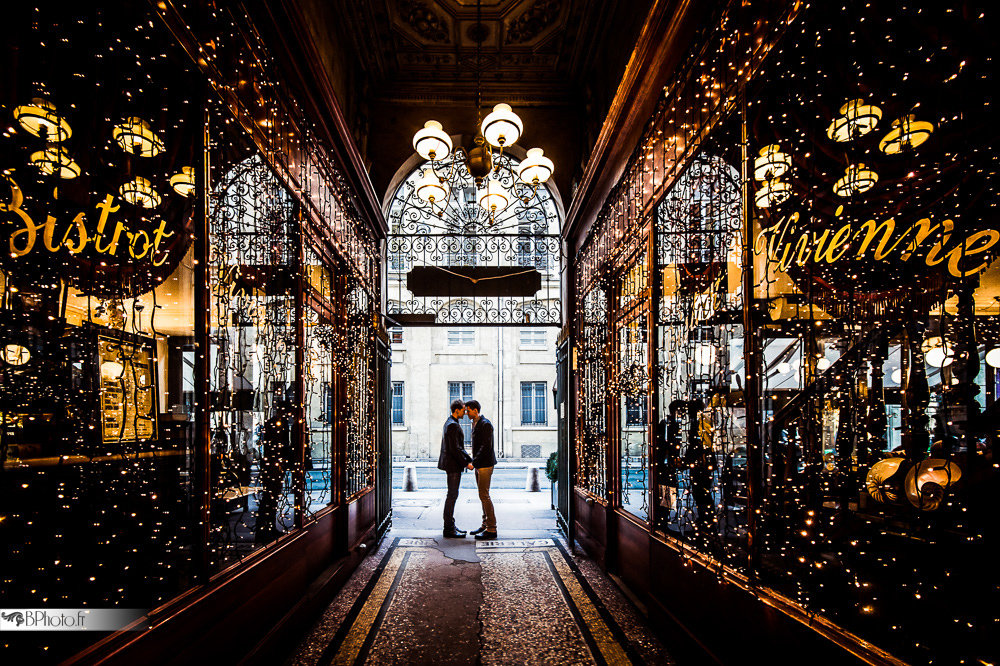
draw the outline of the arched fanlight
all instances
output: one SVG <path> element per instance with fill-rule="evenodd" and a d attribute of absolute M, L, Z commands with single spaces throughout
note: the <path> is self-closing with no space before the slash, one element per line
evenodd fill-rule
<path fill-rule="evenodd" d="M 507 207 L 509 200 L 507 192 L 499 181 L 491 179 L 487 179 L 485 183 L 485 187 L 479 190 L 479 203 L 481 207 L 491 212 L 501 211 Z"/>
<path fill-rule="evenodd" d="M 132 204 L 146 208 L 153 208 L 160 204 L 161 198 L 154 188 L 149 180 L 141 177 L 137 177 L 133 180 L 122 185 L 119 192 L 123 199 Z"/>
<path fill-rule="evenodd" d="M 440 180 L 432 169 L 426 169 L 423 173 L 422 177 L 418 180 L 415 186 L 416 193 L 419 198 L 424 201 L 431 204 L 444 202 L 447 198 L 449 194 L 449 187 Z"/>
<path fill-rule="evenodd" d="M 846 142 L 864 135 L 872 131 L 877 125 L 882 115 L 881 109 L 877 106 L 866 104 L 861 98 L 846 102 L 840 109 L 840 116 L 832 121 L 827 130 L 827 136 L 838 142 Z"/>
<path fill-rule="evenodd" d="M 63 179 L 74 179 L 81 175 L 81 169 L 72 159 L 66 149 L 57 143 L 48 143 L 44 150 L 33 153 L 30 157 L 30 161 L 43 173 L 50 175 L 56 175 Z"/>
<path fill-rule="evenodd" d="M 788 154 L 781 152 L 779 144 L 773 144 L 763 147 L 759 152 L 759 157 L 755 159 L 754 166 L 754 178 L 759 181 L 770 181 L 778 178 L 788 172 L 791 166 L 791 159 Z"/>
<path fill-rule="evenodd" d="M 450 155 L 453 145 L 451 139 L 443 130 L 443 126 L 437 120 L 427 120 L 423 128 L 417 131 L 413 138 L 413 146 L 415 150 L 423 159 L 434 161 L 446 159 Z"/>
<path fill-rule="evenodd" d="M 156 157 L 164 148 L 164 144 L 151 128 L 149 123 L 145 120 L 137 117 L 132 117 L 115 126 L 112 131 L 113 138 L 123 150 L 141 157 Z"/>
<path fill-rule="evenodd" d="M 791 185 L 787 183 L 779 181 L 772 181 L 764 184 L 757 191 L 755 195 L 755 202 L 758 207 L 765 208 L 782 203 L 791 196 Z"/>
<path fill-rule="evenodd" d="M 195 173 L 193 167 L 182 167 L 180 172 L 170 177 L 169 182 L 171 186 L 177 194 L 186 197 L 190 197 L 194 195 L 195 191 Z"/>
<path fill-rule="evenodd" d="M 845 175 L 837 181 L 834 186 L 834 192 L 841 197 L 849 197 L 866 191 L 872 188 L 878 182 L 878 177 L 877 173 L 860 163 L 856 165 L 849 165 L 846 170 Z"/>
<path fill-rule="evenodd" d="M 66 120 L 58 114 L 55 105 L 46 100 L 37 98 L 31 100 L 30 104 L 18 106 L 14 110 L 13 114 L 18 123 L 27 131 L 33 135 L 44 138 L 52 142 L 60 142 L 69 138 L 72 134 L 71 128 Z"/>
<path fill-rule="evenodd" d="M 20 366 L 25 364 L 30 360 L 31 356 L 30 351 L 23 346 L 16 344 L 6 344 L 3 349 L 3 359 L 5 363 L 14 366 Z"/>
<path fill-rule="evenodd" d="M 914 115 L 908 115 L 897 119 L 892 122 L 890 131 L 880 142 L 879 147 L 882 152 L 889 155 L 896 154 L 912 150 L 928 140 L 934 129 L 934 125 L 926 121 L 917 121 Z"/>
<path fill-rule="evenodd" d="M 501 103 L 495 106 L 493 112 L 486 116 L 482 123 L 481 128 L 482 135 L 490 145 L 497 147 L 512 146 L 519 138 L 523 130 L 523 125 L 521 120 L 512 110 L 508 104 Z"/>
<path fill-rule="evenodd" d="M 518 175 L 522 182 L 533 185 L 546 182 L 554 171 L 554 164 L 549 158 L 545 157 L 541 148 L 532 148 L 527 151 L 527 157 L 520 164 L 518 170 Z"/>

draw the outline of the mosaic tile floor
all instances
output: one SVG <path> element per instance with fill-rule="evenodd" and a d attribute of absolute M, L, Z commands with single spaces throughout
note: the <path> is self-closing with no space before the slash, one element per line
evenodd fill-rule
<path fill-rule="evenodd" d="M 427 529 L 438 518 L 432 504 L 431 513 L 393 529 L 373 554 L 365 560 L 287 661 L 285 666 L 413 664 L 551 665 L 574 664 L 675 664 L 668 652 L 653 635 L 644 618 L 606 575 L 578 550 L 571 554 L 561 534 L 554 530 L 510 530 L 511 538 L 477 542 L 470 538 L 449 540 Z M 400 499 L 399 508 L 424 506 L 411 499 Z"/>

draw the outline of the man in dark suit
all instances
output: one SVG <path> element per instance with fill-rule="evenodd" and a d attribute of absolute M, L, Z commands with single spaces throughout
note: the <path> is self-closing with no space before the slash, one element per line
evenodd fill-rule
<path fill-rule="evenodd" d="M 489 492 L 492 474 L 497 461 L 494 448 L 494 430 L 491 422 L 480 413 L 481 405 L 477 400 L 471 400 L 466 403 L 466 411 L 473 421 L 472 444 L 473 453 L 472 462 L 475 471 L 478 490 L 483 509 L 483 521 L 481 527 L 471 532 L 477 540 L 495 539 L 497 535 L 497 526 L 494 508 Z"/>
<path fill-rule="evenodd" d="M 456 399 L 451 402 L 451 415 L 446 421 L 444 425 L 438 464 L 438 468 L 446 472 L 447 476 L 447 494 L 444 506 L 444 537 L 449 538 L 462 538 L 466 537 L 466 531 L 457 530 L 454 517 L 454 509 L 457 501 L 462 472 L 466 469 L 473 469 L 472 459 L 464 448 L 464 436 L 459 421 L 465 413 L 465 405 L 462 400 Z"/>

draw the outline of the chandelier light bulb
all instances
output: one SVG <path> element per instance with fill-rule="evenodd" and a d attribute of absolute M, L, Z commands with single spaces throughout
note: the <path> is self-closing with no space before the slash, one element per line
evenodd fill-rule
<path fill-rule="evenodd" d="M 112 131 L 113 138 L 123 150 L 141 157 L 156 157 L 164 148 L 164 144 L 151 128 L 149 123 L 145 120 L 137 117 L 132 117 L 115 126 Z"/>
<path fill-rule="evenodd" d="M 934 129 L 934 125 L 926 121 L 917 121 L 914 115 L 908 115 L 892 121 L 891 130 L 880 142 L 879 147 L 882 152 L 888 155 L 897 154 L 914 149 L 928 140 Z"/>
<path fill-rule="evenodd" d="M 444 132 L 442 124 L 434 120 L 427 120 L 423 128 L 417 131 L 413 138 L 413 146 L 416 152 L 425 160 L 436 161 L 445 159 L 450 155 L 453 145 L 449 135 Z"/>
<path fill-rule="evenodd" d="M 422 176 L 417 182 L 415 186 L 415 190 L 418 197 L 423 201 L 431 204 L 440 203 L 446 200 L 449 194 L 449 190 L 448 186 L 440 181 L 435 172 L 431 169 L 425 169 Z"/>
<path fill-rule="evenodd" d="M 502 103 L 495 106 L 493 112 L 486 116 L 482 123 L 481 128 L 482 135 L 490 145 L 500 148 L 512 145 L 517 141 L 523 131 L 523 125 L 521 119 L 514 113 L 509 105 Z"/>
<path fill-rule="evenodd" d="M 478 194 L 480 206 L 488 211 L 493 212 L 501 211 L 507 207 L 509 201 L 508 194 L 499 181 L 488 179 L 485 183 L 485 187 L 480 190 Z"/>
<path fill-rule="evenodd" d="M 72 159 L 64 147 L 57 143 L 48 143 L 44 150 L 33 153 L 30 157 L 30 161 L 43 173 L 47 175 L 57 175 L 63 179 L 73 179 L 81 175 L 81 169 Z"/>
<path fill-rule="evenodd" d="M 774 144 L 763 147 L 759 152 L 759 157 L 755 159 L 754 166 L 754 178 L 759 181 L 770 181 L 779 178 L 783 175 L 788 172 L 791 166 L 791 159 L 788 154 L 781 152 L 779 144 Z"/>
<path fill-rule="evenodd" d="M 160 204 L 161 198 L 148 179 L 141 177 L 137 177 L 133 180 L 122 185 L 119 192 L 123 199 L 132 204 L 146 208 L 153 208 Z"/>
<path fill-rule="evenodd" d="M 169 182 L 171 186 L 177 194 L 186 197 L 192 197 L 195 192 L 195 173 L 193 167 L 182 167 L 180 172 L 170 177 Z"/>
<path fill-rule="evenodd" d="M 834 191 L 838 196 L 845 197 L 849 197 L 866 191 L 872 188 L 878 182 L 878 174 L 861 163 L 854 165 L 849 165 L 846 170 L 845 175 L 837 181 L 834 186 Z"/>
<path fill-rule="evenodd" d="M 541 148 L 532 148 L 527 151 L 527 157 L 520 164 L 518 168 L 518 175 L 522 182 L 533 185 L 546 182 L 552 174 L 554 170 L 554 164 L 549 158 L 545 157 Z"/>
<path fill-rule="evenodd" d="M 935 347 L 925 354 L 925 362 L 932 367 L 941 368 L 949 365 L 954 361 L 952 351 L 946 351 L 944 347 Z"/>
<path fill-rule="evenodd" d="M 26 131 L 35 136 L 41 137 L 53 142 L 60 142 L 69 138 L 72 134 L 71 128 L 65 119 L 58 115 L 55 105 L 46 100 L 37 98 L 32 100 L 29 104 L 16 107 L 13 113 L 15 119 Z"/>
<path fill-rule="evenodd" d="M 841 116 L 833 120 L 827 130 L 827 135 L 830 139 L 840 142 L 846 142 L 864 135 L 872 131 L 876 126 L 882 115 L 881 109 L 877 106 L 866 104 L 861 98 L 846 102 L 840 109 Z"/>

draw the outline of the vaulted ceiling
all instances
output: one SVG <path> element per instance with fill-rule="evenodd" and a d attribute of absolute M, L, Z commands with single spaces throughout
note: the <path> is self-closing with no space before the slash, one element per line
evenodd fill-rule
<path fill-rule="evenodd" d="M 451 134 L 474 134 L 478 116 L 486 115 L 495 103 L 508 102 L 524 120 L 523 147 L 539 146 L 556 161 L 555 183 L 567 207 L 574 185 L 593 146 L 652 0 L 479 0 L 414 0 L 299 0 L 338 90 L 339 101 L 348 116 L 378 196 L 383 196 L 400 166 L 412 155 L 411 137 L 429 118 L 438 119 Z"/>

